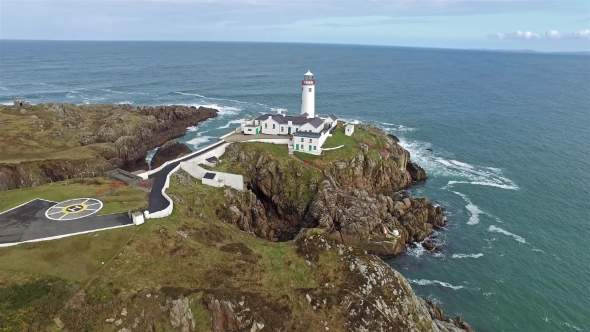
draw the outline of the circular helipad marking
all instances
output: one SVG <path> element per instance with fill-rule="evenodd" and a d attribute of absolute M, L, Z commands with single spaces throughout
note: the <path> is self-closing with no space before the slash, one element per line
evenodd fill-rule
<path fill-rule="evenodd" d="M 72 199 L 61 202 L 51 207 L 46 211 L 45 215 L 48 219 L 55 220 L 73 220 L 89 216 L 96 213 L 103 207 L 103 203 L 99 200 L 91 198 L 80 198 L 78 199 Z"/>

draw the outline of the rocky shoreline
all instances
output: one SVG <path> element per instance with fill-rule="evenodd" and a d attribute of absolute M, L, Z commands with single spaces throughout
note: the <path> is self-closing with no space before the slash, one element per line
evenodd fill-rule
<path fill-rule="evenodd" d="M 228 209 L 220 212 L 220 216 L 241 229 L 272 241 L 289 241 L 303 228 L 320 228 L 333 238 L 383 257 L 392 257 L 402 252 L 408 244 L 424 240 L 436 229 L 446 225 L 442 208 L 435 206 L 425 198 L 414 198 L 398 192 L 426 178 L 424 170 L 410 160 L 409 152 L 398 145 L 396 141 L 377 128 L 369 126 L 360 126 L 365 130 L 369 130 L 386 138 L 387 154 L 371 154 L 368 149 L 361 149 L 361 153 L 351 156 L 349 160 L 332 161 L 334 167 L 324 169 L 325 179 L 311 180 L 298 189 L 311 199 L 294 199 L 289 187 L 302 181 L 304 170 L 308 166 L 295 162 L 285 165 L 261 150 L 249 151 L 245 145 L 233 144 L 227 148 L 225 158 L 230 162 L 238 163 L 245 173 L 247 190 L 243 193 L 226 191 Z"/>
<path fill-rule="evenodd" d="M 6 137 L 14 146 L 13 150 L 0 151 L 3 156 L 18 156 L 10 159 L 23 160 L 19 162 L 4 162 L 0 159 L 0 190 L 7 190 L 30 187 L 74 177 L 85 177 L 103 173 L 114 168 L 121 168 L 127 171 L 149 169 L 145 159 L 148 151 L 161 146 L 171 140 L 185 135 L 188 127 L 194 126 L 203 121 L 218 116 L 218 111 L 212 108 L 173 105 L 169 106 L 155 106 L 109 105 L 98 104 L 84 105 L 49 103 L 20 108 L 9 106 L 0 106 L 0 113 L 9 120 L 7 128 L 14 127 L 19 132 L 13 137 Z M 31 151 L 28 155 L 22 156 L 21 151 Z M 42 154 L 47 158 L 35 158 Z"/>

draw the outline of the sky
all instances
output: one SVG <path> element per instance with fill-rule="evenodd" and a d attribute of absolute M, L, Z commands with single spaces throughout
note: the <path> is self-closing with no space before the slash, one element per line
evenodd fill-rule
<path fill-rule="evenodd" d="M 453 0 L 218 0 L 94 1 L 86 0 L 62 1 L 0 0 L 0 39 L 70 40 L 135 40 L 292 42 L 358 44 L 441 48 L 529 50 L 556 52 L 590 51 L 590 1 L 566 0 L 501 0 L 479 1 Z"/>

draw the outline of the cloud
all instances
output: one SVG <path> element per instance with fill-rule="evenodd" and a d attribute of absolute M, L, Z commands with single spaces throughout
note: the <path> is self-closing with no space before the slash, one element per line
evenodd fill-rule
<path fill-rule="evenodd" d="M 541 35 L 540 34 L 529 31 L 516 31 L 518 32 L 508 33 L 497 33 L 495 34 L 490 36 L 490 38 L 495 39 L 525 39 L 529 40 L 534 39 L 540 39 Z"/>
<path fill-rule="evenodd" d="M 415 18 L 391 17 L 390 18 L 375 20 L 366 20 L 355 22 L 336 22 L 318 23 L 313 26 L 322 27 L 338 28 L 349 27 L 376 26 L 386 25 L 401 24 L 420 24 L 441 22 L 442 20 L 437 19 Z"/>
<path fill-rule="evenodd" d="M 556 30 L 550 30 L 542 34 L 530 31 L 519 31 L 508 33 L 498 33 L 487 36 L 492 39 L 507 40 L 511 39 L 524 40 L 556 39 L 590 39 L 590 29 L 586 29 L 575 32 L 569 33 L 561 33 Z"/>

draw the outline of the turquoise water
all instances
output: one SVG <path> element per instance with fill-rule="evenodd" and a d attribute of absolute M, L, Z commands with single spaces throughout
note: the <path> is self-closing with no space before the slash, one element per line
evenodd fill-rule
<path fill-rule="evenodd" d="M 531 54 L 357 46 L 228 43 L 88 42 L 0 42 L 0 103 L 10 103 L 14 97 L 24 97 L 33 103 L 42 102 L 164 104 L 202 105 L 220 108 L 221 116 L 193 129 L 182 140 L 195 150 L 236 126 L 242 117 L 284 109 L 289 115 L 300 112 L 300 79 L 308 68 L 317 78 L 316 110 L 321 115 L 335 114 L 348 120 L 372 123 L 399 137 L 402 143 L 430 175 L 430 180 L 411 189 L 414 195 L 427 197 L 446 208 L 449 225 L 436 235 L 445 245 L 442 254 L 426 253 L 419 247 L 387 262 L 402 273 L 419 295 L 433 299 L 450 315 L 460 315 L 478 331 L 584 331 L 590 329 L 590 227 L 589 223 L 590 199 L 590 56 Z"/>

